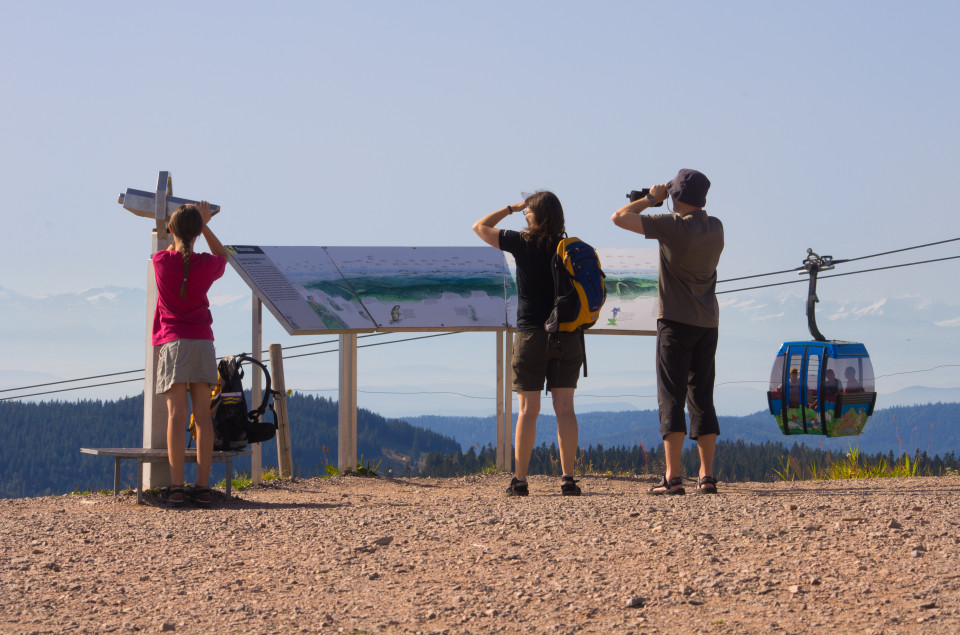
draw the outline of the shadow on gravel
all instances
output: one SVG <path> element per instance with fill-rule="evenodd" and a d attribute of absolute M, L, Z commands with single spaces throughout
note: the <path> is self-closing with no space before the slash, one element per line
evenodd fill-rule
<path fill-rule="evenodd" d="M 377 480 L 382 482 L 411 487 L 429 489 L 441 487 L 437 484 L 413 482 L 405 480 L 386 477 L 382 477 L 377 479 Z"/>
<path fill-rule="evenodd" d="M 761 490 L 738 487 L 730 493 L 745 494 L 753 494 L 759 497 L 779 497 L 783 498 L 790 497 L 800 494 L 814 494 L 826 497 L 831 496 L 847 496 L 853 494 L 876 496 L 900 496 L 904 494 L 930 494 L 946 492 L 960 492 L 960 487 L 945 487 L 914 486 L 894 489 L 884 488 L 856 487 L 847 487 L 841 488 L 793 487 L 781 490 Z"/>
<path fill-rule="evenodd" d="M 207 508 L 201 508 L 188 502 L 181 508 L 169 508 L 155 496 L 144 496 L 143 507 L 153 507 L 173 513 L 202 513 L 220 510 L 265 509 L 334 509 L 353 506 L 351 502 L 333 503 L 293 502 L 279 502 L 247 500 L 239 497 L 232 497 L 228 501 L 223 494 L 215 492 L 213 504 Z"/>
<path fill-rule="evenodd" d="M 659 477 L 649 475 L 639 476 L 622 476 L 612 475 L 592 476 L 588 475 L 580 478 L 582 480 L 587 481 L 591 480 L 606 481 L 612 481 L 633 482 L 638 484 L 657 481 Z"/>
<path fill-rule="evenodd" d="M 215 503 L 211 509 L 272 509 L 276 510 L 283 509 L 313 509 L 317 510 L 328 509 L 335 509 L 343 507 L 352 507 L 353 505 L 349 503 L 303 503 L 281 502 L 253 501 L 238 499 L 229 502 Z"/>

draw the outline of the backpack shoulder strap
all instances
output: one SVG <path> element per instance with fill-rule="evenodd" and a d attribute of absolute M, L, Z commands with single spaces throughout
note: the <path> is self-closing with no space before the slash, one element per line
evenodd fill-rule
<path fill-rule="evenodd" d="M 587 359 L 585 347 L 585 335 L 584 331 L 582 327 L 577 327 L 580 335 L 581 348 L 583 356 L 583 376 L 587 378 Z"/>
<path fill-rule="evenodd" d="M 254 415 L 258 418 L 264 414 L 269 405 L 270 398 L 274 395 L 270 373 L 266 366 L 259 360 L 245 353 L 242 353 L 236 357 L 238 367 L 245 362 L 249 362 L 260 367 L 264 374 L 265 380 L 265 387 L 260 405 L 248 414 Z"/>

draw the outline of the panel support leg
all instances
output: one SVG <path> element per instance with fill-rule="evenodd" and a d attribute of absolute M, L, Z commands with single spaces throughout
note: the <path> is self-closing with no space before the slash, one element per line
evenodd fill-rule
<path fill-rule="evenodd" d="M 353 333 L 339 336 L 339 359 L 340 363 L 339 374 L 338 432 L 338 468 L 341 474 L 355 471 L 357 464 L 357 335 Z"/>
<path fill-rule="evenodd" d="M 504 471 L 512 471 L 513 448 L 512 443 L 512 382 L 513 378 L 512 367 L 513 331 L 509 329 L 497 332 L 497 434 L 497 468 Z"/>

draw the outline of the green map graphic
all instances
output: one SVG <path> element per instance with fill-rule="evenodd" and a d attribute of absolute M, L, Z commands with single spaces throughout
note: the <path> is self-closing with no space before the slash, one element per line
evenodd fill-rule
<path fill-rule="evenodd" d="M 616 277 L 609 274 L 603 282 L 607 292 L 608 300 L 615 298 L 626 300 L 632 300 L 645 297 L 654 297 L 657 295 L 658 285 L 656 276 L 650 277 Z"/>
<path fill-rule="evenodd" d="M 428 274 L 384 277 L 380 276 L 347 276 L 342 280 L 329 280 L 310 282 L 305 288 L 322 292 L 332 297 L 338 297 L 348 301 L 358 296 L 362 299 L 372 298 L 384 303 L 415 302 L 431 299 L 439 299 L 445 294 L 455 294 L 463 298 L 468 298 L 478 291 L 492 297 L 500 298 L 517 294 L 513 280 L 508 280 L 506 291 L 503 277 Z"/>

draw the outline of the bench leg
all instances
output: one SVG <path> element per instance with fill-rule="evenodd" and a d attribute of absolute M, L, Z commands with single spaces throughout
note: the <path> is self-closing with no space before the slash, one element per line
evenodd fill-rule
<path fill-rule="evenodd" d="M 138 459 L 137 474 L 137 503 L 138 505 L 142 504 L 143 476 L 143 469 L 144 463 L 143 459 Z"/>
<path fill-rule="evenodd" d="M 121 466 L 121 461 L 120 457 L 115 457 L 114 484 L 114 495 L 116 499 L 118 497 L 119 489 Z"/>

